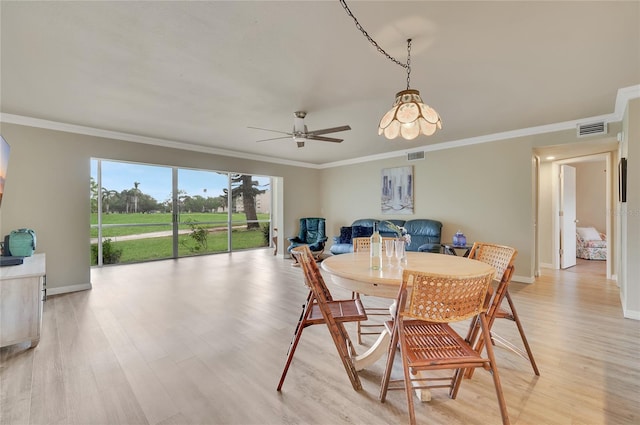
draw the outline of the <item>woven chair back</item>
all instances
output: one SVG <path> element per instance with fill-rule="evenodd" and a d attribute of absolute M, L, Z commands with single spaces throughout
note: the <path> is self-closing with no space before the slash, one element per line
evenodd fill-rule
<path fill-rule="evenodd" d="M 370 237 L 357 237 L 352 239 L 353 247 L 353 252 L 368 252 L 370 248 Z M 387 240 L 395 240 L 391 237 L 382 237 L 382 249 L 383 253 L 386 249 L 385 242 Z"/>
<path fill-rule="evenodd" d="M 514 271 L 514 262 L 518 252 L 515 248 L 507 246 L 481 242 L 475 242 L 468 257 L 488 264 L 496 270 L 495 280 L 499 282 L 494 291 L 490 292 L 490 299 L 487 300 L 488 304 L 487 313 L 490 329 L 501 307 L 502 302 L 507 293 L 508 288 Z"/>
<path fill-rule="evenodd" d="M 411 286 L 411 293 L 408 300 L 408 307 L 401 310 L 404 317 L 441 323 L 453 322 L 468 319 L 486 310 L 485 305 L 486 295 L 493 278 L 494 273 L 492 272 L 462 277 L 427 273 L 410 270 L 404 270 L 401 292 L 407 292 L 407 287 Z"/>
<path fill-rule="evenodd" d="M 321 302 L 325 303 L 333 300 L 331 294 L 326 285 L 312 253 L 307 245 L 305 245 L 294 248 L 291 252 L 296 258 L 300 265 L 304 275 L 304 281 L 307 286 Z"/>
<path fill-rule="evenodd" d="M 370 248 L 370 238 L 368 237 L 357 237 L 352 239 L 353 247 L 353 251 L 356 252 L 368 252 Z"/>
<path fill-rule="evenodd" d="M 495 279 L 499 281 L 503 279 L 503 276 L 509 267 L 512 266 L 517 255 L 517 251 L 515 248 L 507 246 L 480 242 L 476 242 L 473 246 L 468 258 L 484 262 L 492 266 L 496 271 Z"/>

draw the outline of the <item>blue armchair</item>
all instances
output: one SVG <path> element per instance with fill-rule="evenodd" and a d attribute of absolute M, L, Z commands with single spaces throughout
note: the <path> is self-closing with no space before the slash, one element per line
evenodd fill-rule
<path fill-rule="evenodd" d="M 325 248 L 325 243 L 328 239 L 325 230 L 325 218 L 310 217 L 312 218 L 300 218 L 300 228 L 298 236 L 288 238 L 290 244 L 287 250 L 290 254 L 293 248 L 303 245 L 308 245 L 311 252 L 316 259 L 322 254 Z"/>

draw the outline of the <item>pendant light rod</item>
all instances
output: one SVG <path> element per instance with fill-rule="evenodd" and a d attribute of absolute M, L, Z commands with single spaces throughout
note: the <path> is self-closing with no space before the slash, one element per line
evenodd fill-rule
<path fill-rule="evenodd" d="M 362 26 L 354 15 L 349 8 L 345 0 L 339 0 L 340 4 L 341 4 L 348 15 L 353 19 L 356 26 L 367 39 L 377 50 L 391 61 L 404 68 L 409 68 L 409 62 L 403 63 L 398 60 L 390 55 L 383 49 L 378 44 L 367 32 Z M 411 42 L 410 38 L 408 41 Z"/>
<path fill-rule="evenodd" d="M 411 47 L 411 43 L 412 39 L 407 39 L 407 52 L 408 50 L 407 57 L 407 63 L 406 61 L 407 69 L 407 90 L 411 89 L 410 88 L 410 79 L 411 67 L 410 65 L 411 61 L 410 57 Z"/>
<path fill-rule="evenodd" d="M 412 140 L 421 134 L 428 136 L 432 135 L 437 130 L 442 128 L 442 123 L 439 115 L 434 109 L 423 103 L 422 99 L 418 90 L 410 89 L 411 59 L 411 45 L 412 39 L 407 39 L 407 60 L 405 64 L 390 55 L 375 42 L 362 26 L 347 5 L 345 0 L 339 0 L 345 11 L 354 21 L 356 26 L 373 46 L 388 59 L 407 70 L 407 89 L 397 93 L 393 107 L 381 118 L 378 130 L 378 135 L 383 135 L 388 139 L 393 139 L 399 136 L 407 140 Z"/>

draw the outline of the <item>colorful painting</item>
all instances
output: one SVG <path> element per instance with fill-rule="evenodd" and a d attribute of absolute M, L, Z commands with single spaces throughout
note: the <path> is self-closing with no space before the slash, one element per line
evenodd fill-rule
<path fill-rule="evenodd" d="M 381 191 L 381 210 L 382 214 L 414 214 L 414 189 L 413 166 L 406 166 L 404 167 L 388 168 L 382 170 Z"/>

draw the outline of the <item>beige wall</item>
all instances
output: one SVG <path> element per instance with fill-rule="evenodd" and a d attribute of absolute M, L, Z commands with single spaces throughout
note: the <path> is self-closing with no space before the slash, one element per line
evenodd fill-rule
<path fill-rule="evenodd" d="M 0 220 L 0 234 L 4 235 L 17 228 L 27 227 L 36 230 L 38 244 L 37 251 L 47 254 L 47 284 L 50 293 L 87 288 L 90 282 L 89 186 L 91 157 L 222 171 L 233 171 L 281 177 L 284 201 L 281 222 L 275 224 L 279 229 L 280 254 L 284 251 L 282 247 L 284 237 L 298 232 L 298 217 L 316 215 L 320 207 L 319 196 L 309 196 L 310 188 L 317 187 L 319 175 L 318 170 L 233 158 L 62 132 L 3 123 L 0 131 L 11 146 L 11 154 Z"/>
<path fill-rule="evenodd" d="M 424 160 L 408 162 L 405 158 L 390 159 L 354 165 L 325 169 L 322 174 L 323 190 L 323 215 L 327 217 L 328 233 L 338 235 L 340 226 L 348 225 L 356 218 L 396 218 L 401 219 L 428 218 L 443 222 L 442 241 L 450 241 L 458 228 L 464 232 L 468 241 L 490 241 L 515 246 L 519 252 L 516 262 L 516 273 L 522 280 L 531 281 L 533 276 L 532 255 L 533 245 L 531 167 L 532 150 L 530 139 L 513 139 L 490 143 L 437 151 L 427 152 Z M 413 165 L 415 185 L 415 206 L 413 215 L 382 216 L 380 208 L 381 169 L 408 165 Z"/>
<path fill-rule="evenodd" d="M 607 215 L 606 194 L 606 162 L 604 160 L 592 162 L 593 161 L 570 164 L 576 168 L 576 216 L 579 221 L 577 227 L 594 227 L 600 232 L 606 233 L 606 219 Z"/>
<path fill-rule="evenodd" d="M 574 131 L 569 130 L 516 138 L 469 146 L 427 152 L 425 160 L 409 162 L 403 157 L 316 170 L 226 157 L 7 124 L 2 124 L 2 133 L 12 146 L 8 180 L 0 218 L 0 230 L 3 235 L 17 227 L 32 227 L 38 232 L 38 251 L 47 253 L 50 288 L 88 284 L 90 276 L 89 259 L 89 204 L 88 200 L 89 158 L 93 157 L 226 171 L 234 171 L 281 177 L 283 222 L 278 224 L 280 243 L 297 232 L 299 217 L 320 215 L 327 218 L 327 232 L 330 237 L 357 218 L 432 218 L 443 222 L 443 240 L 448 241 L 459 228 L 470 240 L 494 241 L 514 246 L 519 250 L 515 275 L 516 280 L 531 282 L 534 276 L 535 192 L 532 159 L 534 149 L 551 146 L 579 144 Z M 620 268 L 623 303 L 627 316 L 640 318 L 640 264 L 632 254 L 640 252 L 640 190 L 636 182 L 640 181 L 640 167 L 633 167 L 633 158 L 640 158 L 640 99 L 632 101 L 623 121 L 625 153 L 629 159 L 629 202 L 620 206 L 618 212 L 625 222 L 620 224 L 623 237 L 620 243 L 628 266 Z M 383 168 L 409 165 L 413 165 L 415 182 L 415 213 L 410 216 L 382 216 L 380 212 L 380 173 Z M 551 222 L 551 192 L 540 186 L 539 225 Z M 540 231 L 540 262 L 550 257 L 552 231 Z M 541 182 L 549 178 L 540 174 Z"/>

